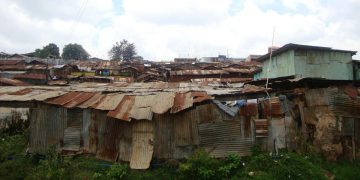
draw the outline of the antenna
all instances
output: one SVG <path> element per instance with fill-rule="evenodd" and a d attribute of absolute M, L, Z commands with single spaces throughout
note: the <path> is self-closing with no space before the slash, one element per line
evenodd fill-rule
<path fill-rule="evenodd" d="M 271 63 L 272 61 L 272 57 L 273 47 L 274 41 L 275 29 L 275 25 L 273 28 L 272 41 L 270 49 L 270 57 L 269 64 L 267 70 L 266 86 L 265 88 L 267 89 L 268 87 L 269 76 Z"/>

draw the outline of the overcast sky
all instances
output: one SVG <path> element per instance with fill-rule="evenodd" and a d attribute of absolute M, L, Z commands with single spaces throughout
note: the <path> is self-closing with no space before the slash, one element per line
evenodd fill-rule
<path fill-rule="evenodd" d="M 281 46 L 287 43 L 295 43 L 325 46 L 342 49 L 360 51 L 360 12 L 360 0 L 236 0 L 95 0 L 0 0 L 0 51 L 11 53 L 27 53 L 51 43 L 55 43 L 62 49 L 66 43 L 80 43 L 93 57 L 108 58 L 108 51 L 117 40 L 125 39 L 135 43 L 139 55 L 151 60 L 169 60 L 175 57 L 192 57 L 215 56 L 219 54 L 227 54 L 231 57 L 245 57 L 251 54 L 264 54 L 271 43 L 273 27 L 275 26 L 275 45 Z M 359 54 L 354 57 L 360 59 Z"/>

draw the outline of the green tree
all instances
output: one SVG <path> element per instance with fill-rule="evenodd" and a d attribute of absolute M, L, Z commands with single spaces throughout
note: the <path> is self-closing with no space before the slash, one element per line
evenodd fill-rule
<path fill-rule="evenodd" d="M 120 60 L 129 61 L 133 60 L 135 55 L 136 55 L 136 49 L 134 43 L 129 43 L 127 40 L 123 39 L 122 41 L 118 42 L 115 43 L 109 52 L 109 56 L 111 60 Z"/>
<path fill-rule="evenodd" d="M 88 59 L 90 55 L 89 55 L 81 45 L 75 43 L 73 44 L 69 43 L 71 44 L 64 45 L 66 46 L 63 48 L 62 57 L 63 59 L 67 59 L 67 60 L 71 59 L 80 60 L 84 60 Z"/>
<path fill-rule="evenodd" d="M 59 48 L 56 44 L 52 43 L 49 44 L 45 46 L 41 49 L 36 49 L 34 55 L 36 57 L 42 58 L 46 58 L 51 56 L 52 57 L 58 58 L 60 57 Z"/>

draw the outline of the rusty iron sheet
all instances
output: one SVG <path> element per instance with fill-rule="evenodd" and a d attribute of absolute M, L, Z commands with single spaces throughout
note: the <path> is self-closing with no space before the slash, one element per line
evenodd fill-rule
<path fill-rule="evenodd" d="M 154 123 L 151 121 L 147 121 L 141 120 L 139 121 L 135 121 L 132 127 L 133 131 L 132 142 L 132 153 L 130 161 L 130 168 L 133 169 L 147 169 L 150 167 L 150 163 L 153 155 L 154 149 L 153 145 L 154 137 Z"/>
<path fill-rule="evenodd" d="M 240 68 L 235 68 L 231 67 L 229 68 L 224 68 L 222 69 L 228 72 L 235 73 L 249 74 L 254 72 L 250 69 Z"/>
<path fill-rule="evenodd" d="M 208 83 L 212 82 L 227 83 L 235 83 L 244 82 L 248 82 L 253 80 L 253 78 L 197 78 L 195 79 L 191 79 L 191 82 L 200 82 L 205 84 Z"/>
<path fill-rule="evenodd" d="M 183 93 L 177 92 L 175 95 L 174 102 L 172 107 L 170 111 L 170 113 L 176 113 L 183 110 L 193 106 L 193 99 L 191 95 L 191 92 Z"/>
<path fill-rule="evenodd" d="M 131 121 L 130 117 L 130 113 L 132 108 L 135 101 L 135 96 L 124 96 L 121 101 L 114 110 L 109 111 L 107 115 L 107 116 L 127 121 Z"/>
<path fill-rule="evenodd" d="M 34 95 L 32 96 L 33 100 L 40 101 L 44 101 L 48 99 L 53 98 L 66 94 L 68 92 L 60 91 L 54 90 L 56 91 L 44 91 L 36 95 Z"/>
<path fill-rule="evenodd" d="M 199 103 L 204 101 L 214 99 L 214 98 L 210 96 L 205 92 L 191 92 L 191 97 L 193 98 L 193 102 L 195 103 Z"/>
<path fill-rule="evenodd" d="M 271 100 L 267 100 L 263 101 L 263 107 L 264 115 L 271 115 L 280 116 L 284 114 L 284 112 L 282 110 L 279 98 L 277 97 L 273 98 L 269 99 Z"/>
<path fill-rule="evenodd" d="M 12 78 L 17 79 L 32 79 L 45 80 L 46 78 L 46 74 L 17 74 Z"/>
<path fill-rule="evenodd" d="M 0 78 L 0 86 L 4 85 L 15 86 L 29 86 L 29 84 L 19 80 L 13 79 L 4 78 Z"/>
<path fill-rule="evenodd" d="M 174 101 L 175 93 L 171 92 L 159 92 L 161 93 L 157 93 L 153 100 L 153 103 L 151 107 L 152 112 L 159 114 L 162 114 L 168 111 L 173 105 Z"/>
<path fill-rule="evenodd" d="M 70 92 L 68 93 L 63 95 L 59 97 L 46 101 L 47 103 L 51 104 L 60 105 L 62 106 L 70 102 L 75 99 L 83 93 L 81 92 Z"/>
<path fill-rule="evenodd" d="M 71 108 L 75 107 L 80 104 L 84 102 L 94 96 L 96 93 L 85 92 L 81 92 L 81 94 L 80 94 L 73 99 L 68 103 L 63 106 L 67 108 Z"/>
<path fill-rule="evenodd" d="M 134 119 L 141 120 L 141 119 L 148 120 L 152 120 L 153 112 L 152 114 L 151 107 L 154 101 L 153 100 L 155 97 L 155 95 L 148 95 L 146 96 L 135 96 L 134 103 L 130 112 L 130 113 L 129 117 Z"/>
<path fill-rule="evenodd" d="M 124 94 L 120 94 L 116 93 L 117 94 L 107 94 L 105 98 L 104 97 L 95 108 L 95 109 L 104 110 L 114 110 L 122 100 L 125 95 Z"/>
<path fill-rule="evenodd" d="M 207 123 L 199 124 L 200 147 L 205 149 L 211 156 L 216 157 L 226 157 L 229 153 L 234 153 L 238 154 L 242 156 L 246 156 L 251 154 L 251 149 L 254 142 L 253 138 L 245 138 L 241 137 L 242 132 L 241 131 L 241 122 L 232 120 L 233 121 L 226 121 L 214 123 Z"/>
<path fill-rule="evenodd" d="M 14 95 L 4 94 L 0 96 L 0 101 L 20 101 L 24 102 L 27 101 L 31 101 L 35 100 L 38 101 L 42 101 L 49 98 L 57 97 L 65 93 L 57 91 L 36 90 L 32 90 L 32 91 L 22 95 Z"/>
<path fill-rule="evenodd" d="M 357 88 L 352 85 L 347 85 L 344 90 L 344 93 L 348 95 L 350 98 L 355 100 L 357 98 L 358 94 Z"/>
<path fill-rule="evenodd" d="M 18 91 L 10 93 L 8 94 L 11 95 L 24 95 L 29 93 L 33 91 L 31 88 L 25 88 L 27 89 L 22 89 Z"/>
<path fill-rule="evenodd" d="M 265 92 L 266 89 L 262 87 L 248 84 L 246 84 L 241 91 L 243 93 L 252 93 L 261 92 Z"/>
<path fill-rule="evenodd" d="M 94 105 L 102 100 L 102 98 L 103 98 L 106 96 L 100 93 L 95 93 L 92 97 L 82 103 L 77 106 L 77 107 L 82 108 L 88 108 Z"/>
<path fill-rule="evenodd" d="M 184 75 L 202 75 L 219 74 L 230 74 L 226 71 L 222 70 L 180 70 L 178 71 L 172 71 L 171 70 L 170 75 L 174 76 L 175 75 L 179 76 Z"/>
<path fill-rule="evenodd" d="M 241 107 L 239 113 L 241 114 L 239 115 L 246 116 L 256 116 L 258 114 L 258 110 L 257 103 L 247 103 L 245 106 Z"/>

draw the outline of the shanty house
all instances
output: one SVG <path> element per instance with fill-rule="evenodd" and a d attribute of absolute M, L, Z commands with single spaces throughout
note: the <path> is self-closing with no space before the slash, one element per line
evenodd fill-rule
<path fill-rule="evenodd" d="M 358 52 L 353 51 L 333 49 L 329 47 L 312 46 L 295 44 L 287 44 L 282 47 L 272 52 L 272 57 L 270 62 L 270 53 L 269 53 L 258 58 L 257 60 L 263 63 L 263 71 L 254 75 L 254 79 L 257 80 L 267 78 L 290 77 L 288 76 L 299 78 L 321 78 L 337 80 L 352 80 L 353 78 L 352 56 Z"/>

